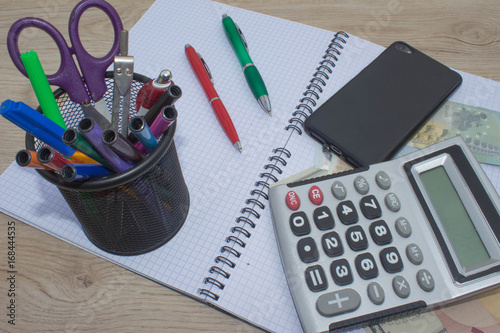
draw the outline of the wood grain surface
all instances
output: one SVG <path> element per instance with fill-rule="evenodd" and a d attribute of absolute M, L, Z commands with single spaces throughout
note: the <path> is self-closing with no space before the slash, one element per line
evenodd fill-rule
<path fill-rule="evenodd" d="M 0 215 L 0 332 L 176 332 L 180 331 L 253 332 L 258 329 L 142 277 L 3 214 Z M 343 30 L 386 47 L 396 40 L 403 40 L 452 68 L 500 81 L 500 7 L 497 0 L 417 0 L 411 1 L 393 0 L 218 0 L 223 3 L 333 31 Z M 8 29 L 15 20 L 28 16 L 35 16 L 50 20 L 67 38 L 67 25 L 69 14 L 78 0 L 0 0 L 0 58 L 1 62 L 0 99 L 21 100 L 34 107 L 38 104 L 29 82 L 15 68 L 7 52 L 6 39 Z M 111 26 L 102 13 L 91 11 L 85 14 L 81 25 L 84 45 L 95 55 L 105 55 L 111 44 L 109 33 Z M 38 52 L 47 72 L 56 72 L 59 62 L 58 50 L 48 36 L 36 29 L 30 29 L 21 35 L 20 46 L 27 45 Z M 24 133 L 1 117 L 0 122 L 0 173 L 12 163 L 17 150 L 24 148 Z M 7 325 L 8 288 L 7 245 L 8 223 L 15 222 L 16 280 L 16 326 Z M 154 0 L 108 0 L 118 11 L 126 29 L 131 29 Z"/>

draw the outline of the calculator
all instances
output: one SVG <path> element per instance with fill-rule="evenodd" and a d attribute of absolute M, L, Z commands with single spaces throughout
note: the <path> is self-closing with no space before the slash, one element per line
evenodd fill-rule
<path fill-rule="evenodd" d="M 353 329 L 443 305 L 500 283 L 500 198 L 475 158 L 459 136 L 396 159 L 338 174 L 273 186 L 268 190 L 274 227 L 287 280 L 303 329 L 307 332 L 335 332 Z"/>

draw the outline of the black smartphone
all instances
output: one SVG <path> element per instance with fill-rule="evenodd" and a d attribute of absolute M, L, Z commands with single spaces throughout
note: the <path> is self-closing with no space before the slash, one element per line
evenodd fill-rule
<path fill-rule="evenodd" d="M 419 128 L 463 81 L 459 74 L 404 42 L 399 41 L 392 44 L 372 62 L 306 119 L 304 127 L 307 133 L 350 164 L 356 167 L 366 166 L 390 159 L 397 151 Z"/>

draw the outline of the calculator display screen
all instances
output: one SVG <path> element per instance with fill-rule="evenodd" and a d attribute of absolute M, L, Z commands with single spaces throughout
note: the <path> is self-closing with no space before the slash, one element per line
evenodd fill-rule
<path fill-rule="evenodd" d="M 427 193 L 453 247 L 458 259 L 463 267 L 469 267 L 489 260 L 490 256 L 477 231 L 474 224 L 447 173 L 443 166 L 439 166 L 420 173 L 420 177 Z"/>

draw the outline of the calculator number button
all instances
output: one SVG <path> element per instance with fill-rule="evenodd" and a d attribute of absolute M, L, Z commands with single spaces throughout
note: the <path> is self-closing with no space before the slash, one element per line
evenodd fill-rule
<path fill-rule="evenodd" d="M 354 187 L 359 194 L 364 195 L 368 193 L 369 191 L 369 185 L 366 179 L 362 176 L 358 176 L 355 178 L 353 183 Z"/>
<path fill-rule="evenodd" d="M 385 293 L 383 289 L 378 282 L 372 282 L 368 285 L 367 290 L 368 296 L 369 298 L 374 304 L 379 305 L 383 303 L 385 298 Z"/>
<path fill-rule="evenodd" d="M 374 278 L 378 276 L 378 269 L 374 258 L 372 254 L 368 253 L 364 253 L 359 255 L 358 255 L 355 260 L 356 269 L 361 277 L 366 280 L 369 279 Z"/>
<path fill-rule="evenodd" d="M 383 245 L 388 244 L 392 242 L 392 235 L 389 228 L 387 224 L 384 220 L 374 221 L 370 226 L 370 232 L 371 236 L 375 243 L 379 245 Z"/>
<path fill-rule="evenodd" d="M 346 285 L 352 283 L 353 279 L 353 277 L 349 263 L 346 259 L 340 259 L 332 262 L 331 267 L 330 265 L 331 274 L 334 280 L 337 285 Z"/>
<path fill-rule="evenodd" d="M 306 235 L 310 233 L 310 225 L 307 217 L 305 213 L 303 212 L 299 212 L 292 214 L 290 217 L 290 226 L 293 233 L 297 236 L 301 236 Z"/>
<path fill-rule="evenodd" d="M 347 192 L 346 187 L 340 181 L 336 181 L 332 184 L 331 189 L 332 193 L 335 198 L 339 200 L 344 200 L 346 196 Z"/>
<path fill-rule="evenodd" d="M 286 204 L 288 208 L 294 211 L 299 209 L 300 205 L 300 201 L 299 197 L 296 192 L 292 191 L 289 191 L 286 195 Z"/>
<path fill-rule="evenodd" d="M 305 276 L 306 282 L 310 290 L 314 292 L 320 291 L 326 289 L 328 286 L 327 280 L 323 268 L 319 265 L 313 265 L 315 266 L 308 267 L 305 272 Z"/>
<path fill-rule="evenodd" d="M 390 210 L 394 212 L 398 212 L 399 211 L 401 207 L 401 203 L 397 195 L 393 193 L 390 193 L 385 196 L 385 201 L 386 207 Z"/>
<path fill-rule="evenodd" d="M 333 216 L 331 211 L 328 206 L 323 206 L 314 210 L 313 217 L 315 223 L 319 230 L 326 230 L 331 229 L 333 228 L 335 224 Z"/>
<path fill-rule="evenodd" d="M 374 195 L 370 195 L 362 198 L 360 202 L 361 211 L 362 211 L 364 216 L 368 219 L 373 219 L 378 218 L 380 217 L 382 213 L 381 209 L 377 200 Z"/>
<path fill-rule="evenodd" d="M 340 203 L 339 203 L 337 207 L 337 214 L 341 222 L 346 225 L 353 224 L 357 222 L 358 222 L 359 217 L 356 209 L 352 201 L 344 201 Z"/>
<path fill-rule="evenodd" d="M 401 298 L 407 298 L 410 294 L 410 290 L 411 292 L 410 286 L 408 282 L 403 276 L 399 275 L 395 276 L 392 282 L 393 289 L 396 294 Z"/>
<path fill-rule="evenodd" d="M 325 253 L 330 257 L 336 257 L 342 255 L 344 252 L 343 246 L 340 237 L 337 232 L 332 231 L 334 232 L 325 233 L 322 237 L 322 246 Z"/>
<path fill-rule="evenodd" d="M 311 187 L 309 191 L 309 198 L 312 203 L 316 205 L 321 205 L 323 201 L 323 194 L 320 188 L 316 185 L 315 185 Z"/>
<path fill-rule="evenodd" d="M 358 225 L 348 228 L 345 235 L 350 248 L 355 251 L 360 251 L 366 249 L 368 245 L 368 242 L 364 231 L 362 227 Z"/>
<path fill-rule="evenodd" d="M 412 232 L 412 230 L 411 226 L 409 222 L 406 218 L 402 217 L 400 217 L 396 220 L 395 225 L 396 231 L 397 231 L 399 235 L 406 238 L 410 236 Z"/>
<path fill-rule="evenodd" d="M 421 250 L 417 244 L 412 243 L 407 246 L 406 250 L 406 254 L 408 258 L 412 263 L 416 265 L 420 265 L 423 261 L 423 255 Z"/>
<path fill-rule="evenodd" d="M 391 180 L 387 173 L 383 171 L 380 171 L 376 174 L 375 179 L 376 183 L 380 188 L 384 190 L 388 190 L 391 186 Z"/>
<path fill-rule="evenodd" d="M 299 240 L 299 241 L 297 245 L 297 249 L 300 259 L 305 263 L 309 263 L 317 261 L 319 259 L 319 255 L 318 250 L 313 238 L 309 237 Z"/>
<path fill-rule="evenodd" d="M 389 273 L 394 273 L 402 271 L 403 267 L 403 263 L 400 255 L 398 251 L 395 247 L 390 247 L 383 249 L 380 253 L 380 259 L 385 270 Z"/>
<path fill-rule="evenodd" d="M 361 302 L 361 298 L 358 292 L 351 288 L 347 288 L 324 294 L 319 297 L 316 302 L 316 307 L 319 313 L 324 316 L 329 317 L 338 315 L 349 312 L 355 311 L 360 306 Z"/>

